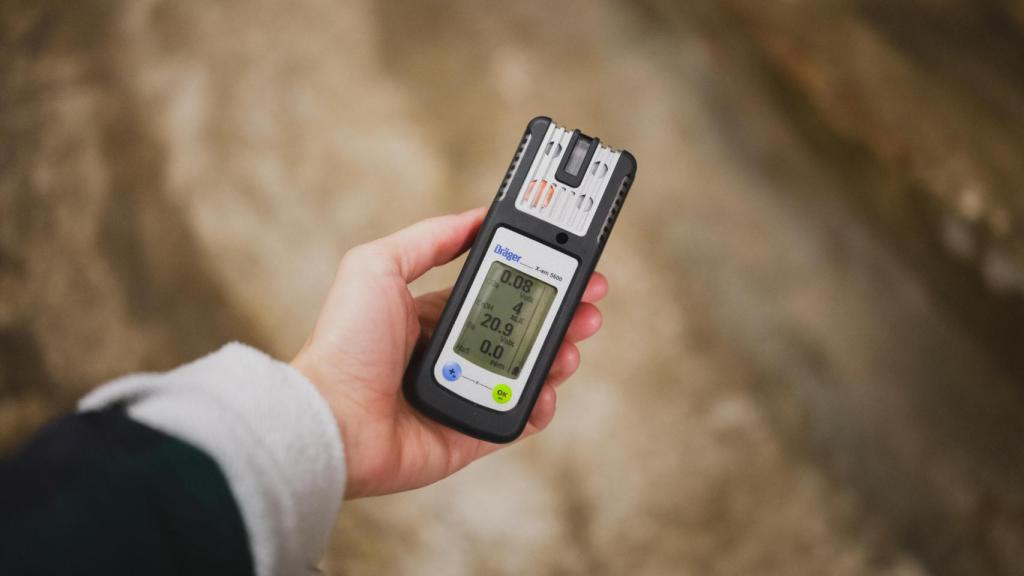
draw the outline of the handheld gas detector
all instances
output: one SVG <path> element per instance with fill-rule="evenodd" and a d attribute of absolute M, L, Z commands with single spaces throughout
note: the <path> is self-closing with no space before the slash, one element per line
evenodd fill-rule
<path fill-rule="evenodd" d="M 635 176 L 637 164 L 630 152 L 611 149 L 594 137 L 556 125 L 549 117 L 537 117 L 530 121 L 429 342 L 417 351 L 406 374 L 405 389 L 408 400 L 424 414 L 464 433 L 493 442 L 509 442 L 520 436 Z"/>

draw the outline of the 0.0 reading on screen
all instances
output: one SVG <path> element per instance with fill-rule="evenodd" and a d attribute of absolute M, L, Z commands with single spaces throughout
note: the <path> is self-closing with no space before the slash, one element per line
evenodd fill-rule
<path fill-rule="evenodd" d="M 518 377 L 538 335 L 556 294 L 554 287 L 527 274 L 518 271 L 503 263 L 495 261 L 491 264 L 475 301 L 454 347 L 456 353 L 477 365 L 498 374 L 514 378 Z"/>

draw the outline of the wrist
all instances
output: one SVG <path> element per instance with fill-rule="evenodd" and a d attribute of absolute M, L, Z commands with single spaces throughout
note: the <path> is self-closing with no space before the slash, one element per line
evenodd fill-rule
<path fill-rule="evenodd" d="M 318 369 L 319 363 L 310 358 L 304 348 L 289 364 L 298 371 L 313 385 L 329 408 L 342 441 L 345 460 L 346 482 L 344 499 L 353 499 L 365 495 L 366 476 L 360 464 L 366 460 L 361 457 L 363 442 L 358 433 L 361 417 L 352 410 L 352 402 L 346 401 L 340 385 L 335 384 L 336 379 L 330 378 Z"/>

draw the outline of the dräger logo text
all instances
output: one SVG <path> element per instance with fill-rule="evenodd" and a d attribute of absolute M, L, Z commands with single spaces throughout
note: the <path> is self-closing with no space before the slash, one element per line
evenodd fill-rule
<path fill-rule="evenodd" d="M 495 246 L 494 252 L 505 259 L 510 262 L 517 262 L 521 259 L 521 255 L 517 254 L 511 250 L 499 244 Z"/>

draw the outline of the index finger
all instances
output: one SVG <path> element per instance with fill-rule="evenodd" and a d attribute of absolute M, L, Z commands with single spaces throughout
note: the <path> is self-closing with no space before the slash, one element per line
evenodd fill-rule
<path fill-rule="evenodd" d="M 594 272 L 589 280 L 582 297 L 583 302 L 595 303 L 601 300 L 607 294 L 609 287 L 607 278 L 599 272 Z"/>

